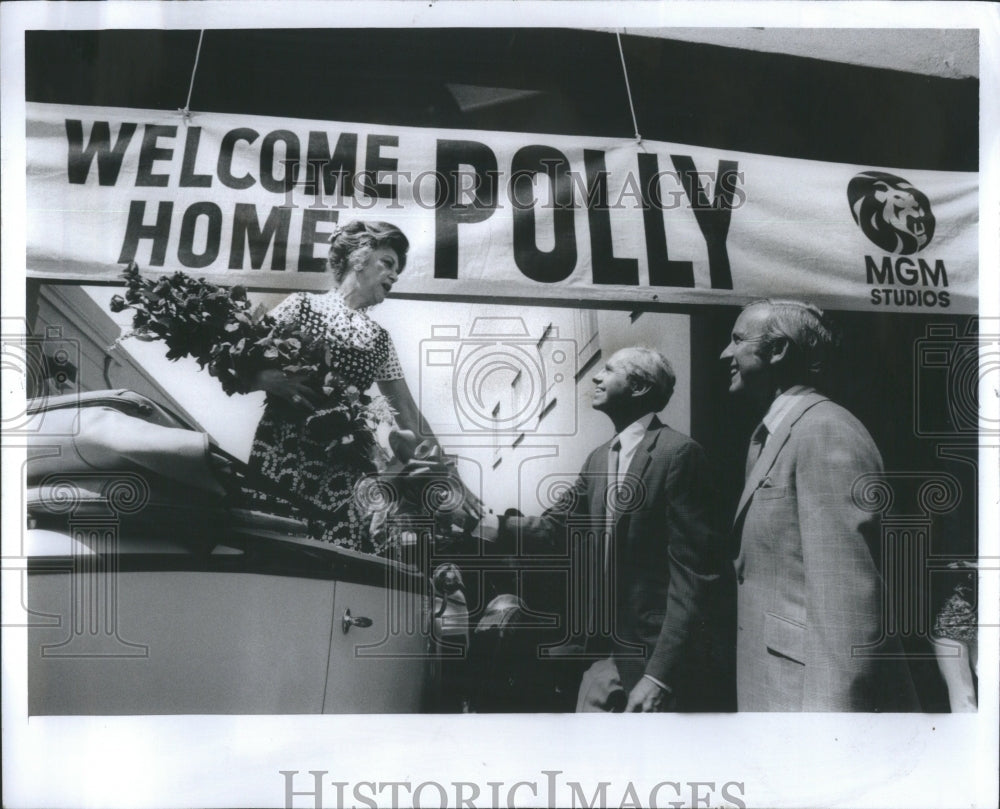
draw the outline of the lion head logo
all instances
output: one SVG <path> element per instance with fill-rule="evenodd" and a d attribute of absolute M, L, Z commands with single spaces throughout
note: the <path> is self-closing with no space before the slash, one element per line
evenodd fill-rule
<path fill-rule="evenodd" d="M 930 243 L 934 233 L 935 221 L 928 198 L 903 178 L 883 172 L 870 171 L 858 174 L 850 181 L 847 191 L 848 200 L 854 220 L 870 240 L 884 250 L 905 255 L 920 251 Z"/>

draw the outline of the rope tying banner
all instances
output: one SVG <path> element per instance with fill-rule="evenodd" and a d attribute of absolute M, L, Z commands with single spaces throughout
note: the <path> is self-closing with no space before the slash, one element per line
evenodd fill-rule
<path fill-rule="evenodd" d="M 616 31 L 616 36 L 622 65 L 624 78 L 633 125 L 637 145 L 642 146 L 642 138 L 638 126 L 634 103 L 630 87 L 628 72 L 621 39 L 621 33 Z"/>
<path fill-rule="evenodd" d="M 178 110 L 184 116 L 185 124 L 191 117 L 190 106 L 193 90 L 204 34 L 204 28 L 200 32 L 189 87 L 186 103 L 184 107 Z"/>

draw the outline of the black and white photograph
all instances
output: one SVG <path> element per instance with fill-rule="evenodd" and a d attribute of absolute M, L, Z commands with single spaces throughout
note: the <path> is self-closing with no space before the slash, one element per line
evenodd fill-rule
<path fill-rule="evenodd" d="M 998 783 L 1000 276 L 1000 15 L 990 3 L 399 2 L 3 4 L 3 802 L 10 807 L 492 807 L 997 807 Z"/>

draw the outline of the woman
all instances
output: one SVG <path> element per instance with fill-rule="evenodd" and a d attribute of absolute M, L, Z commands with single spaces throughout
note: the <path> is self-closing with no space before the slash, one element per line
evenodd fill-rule
<path fill-rule="evenodd" d="M 333 353 L 333 361 L 345 383 L 365 392 L 374 381 L 395 411 L 398 427 L 427 435 L 427 428 L 421 426 L 421 415 L 407 386 L 389 333 L 367 315 L 366 309 L 383 301 L 405 266 L 409 240 L 391 223 L 354 221 L 337 230 L 332 237 L 327 269 L 333 275 L 333 288 L 324 294 L 296 293 L 288 297 L 271 314 L 280 322 L 293 322 L 304 330 L 327 341 Z M 270 369 L 257 374 L 250 388 L 267 392 L 265 411 L 256 432 L 249 462 L 252 471 L 274 485 L 267 488 L 290 493 L 292 502 L 310 522 L 310 532 L 317 538 L 359 551 L 382 553 L 385 547 L 375 547 L 363 522 L 364 515 L 354 499 L 355 485 L 373 468 L 352 453 L 327 450 L 327 445 L 306 434 L 305 420 L 324 400 L 303 376 Z M 249 493 L 256 507 L 287 512 L 290 504 L 270 493 L 254 491 Z"/>

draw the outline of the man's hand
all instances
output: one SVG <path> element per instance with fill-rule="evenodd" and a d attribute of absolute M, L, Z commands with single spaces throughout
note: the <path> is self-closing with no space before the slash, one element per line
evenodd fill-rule
<path fill-rule="evenodd" d="M 654 712 L 666 710 L 671 699 L 671 694 L 648 678 L 643 676 L 630 692 L 625 710 L 625 712 Z"/>

